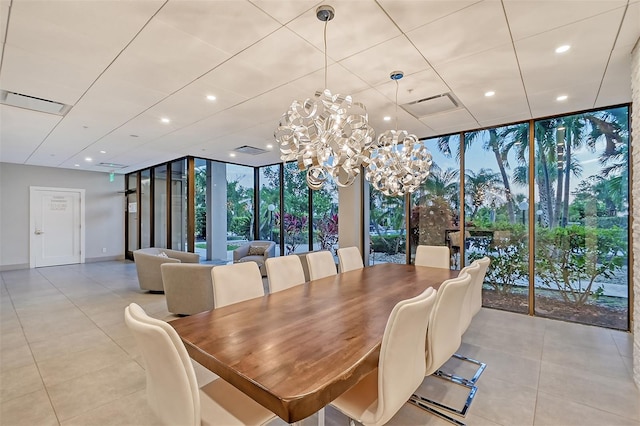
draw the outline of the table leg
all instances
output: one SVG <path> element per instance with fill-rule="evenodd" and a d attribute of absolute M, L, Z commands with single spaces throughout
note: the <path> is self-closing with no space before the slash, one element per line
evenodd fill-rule
<path fill-rule="evenodd" d="M 323 407 L 322 409 L 318 411 L 318 426 L 325 426 L 325 408 Z"/>

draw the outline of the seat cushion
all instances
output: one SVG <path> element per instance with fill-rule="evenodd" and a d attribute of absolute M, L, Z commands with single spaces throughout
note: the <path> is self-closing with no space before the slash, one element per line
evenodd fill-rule
<path fill-rule="evenodd" d="M 263 265 L 265 260 L 263 255 L 251 255 L 241 258 L 236 262 L 241 263 L 251 261 L 256 262 L 259 266 Z"/>

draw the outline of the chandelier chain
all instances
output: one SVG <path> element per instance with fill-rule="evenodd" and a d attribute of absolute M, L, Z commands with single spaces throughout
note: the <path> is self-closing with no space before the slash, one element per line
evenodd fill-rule
<path fill-rule="evenodd" d="M 398 97 L 399 85 L 399 81 L 397 80 L 395 80 L 396 87 L 395 98 L 395 129 L 397 132 L 398 128 Z"/>
<path fill-rule="evenodd" d="M 325 90 L 328 86 L 327 83 L 327 70 L 328 66 L 327 53 L 327 29 L 328 19 L 324 24 L 324 32 L 323 36 L 324 44 L 324 86 Z"/>

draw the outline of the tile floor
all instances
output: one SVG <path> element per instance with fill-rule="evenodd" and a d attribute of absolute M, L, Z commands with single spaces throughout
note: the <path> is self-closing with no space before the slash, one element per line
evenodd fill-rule
<path fill-rule="evenodd" d="M 123 308 L 132 301 L 138 303 L 153 317 L 170 320 L 163 295 L 142 293 L 138 288 L 135 267 L 132 262 L 120 261 L 2 272 L 0 292 L 0 425 L 153 425 L 159 423 L 146 404 L 144 371 L 134 341 L 123 321 Z M 488 366 L 480 381 L 477 396 L 465 420 L 468 425 L 550 425 L 640 425 L 640 394 L 632 380 L 632 337 L 627 333 L 498 311 L 483 309 L 474 319 L 459 352 L 487 362 Z M 395 425 L 445 425 L 449 424 L 410 405 L 406 405 L 388 424 Z M 457 399 L 460 393 L 456 386 L 434 378 L 427 378 L 421 387 L 432 395 L 439 395 L 446 399 Z M 326 408 L 327 425 L 346 425 L 348 420 L 334 409 Z M 215 377 L 205 369 L 195 365 L 199 382 L 205 383 Z M 304 420 L 304 425 L 316 425 L 314 417 Z M 459 374 L 466 366 L 451 365 Z M 276 419 L 272 424 L 280 426 L 283 422 Z"/>

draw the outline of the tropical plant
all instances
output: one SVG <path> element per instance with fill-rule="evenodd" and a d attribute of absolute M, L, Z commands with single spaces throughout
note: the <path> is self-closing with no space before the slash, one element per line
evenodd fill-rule
<path fill-rule="evenodd" d="M 623 265 L 626 259 L 625 253 L 627 252 L 625 231 L 619 228 L 607 229 L 600 229 L 593 227 L 571 225 L 571 226 L 540 230 L 536 235 L 536 266 L 537 276 L 541 283 L 550 289 L 557 290 L 564 301 L 577 307 L 582 306 L 603 290 L 594 287 L 596 278 L 600 277 L 611 278 Z"/>
<path fill-rule="evenodd" d="M 321 249 L 326 250 L 332 250 L 333 252 L 334 247 L 338 240 L 338 214 L 328 214 L 321 219 L 317 221 L 317 233 L 320 244 Z"/>
<path fill-rule="evenodd" d="M 468 205 L 471 211 L 469 220 L 473 220 L 479 208 L 488 202 L 494 201 L 500 192 L 500 185 L 501 183 L 499 174 L 495 173 L 490 169 L 482 168 L 476 172 L 469 170 L 465 170 L 465 194 L 468 200 Z"/>
<path fill-rule="evenodd" d="M 276 224 L 280 225 L 282 219 L 284 231 L 286 236 L 285 241 L 286 255 L 294 253 L 298 246 L 303 241 L 302 231 L 306 229 L 308 225 L 308 216 L 302 216 L 299 217 L 285 212 L 283 216 L 278 213 L 275 216 Z"/>

